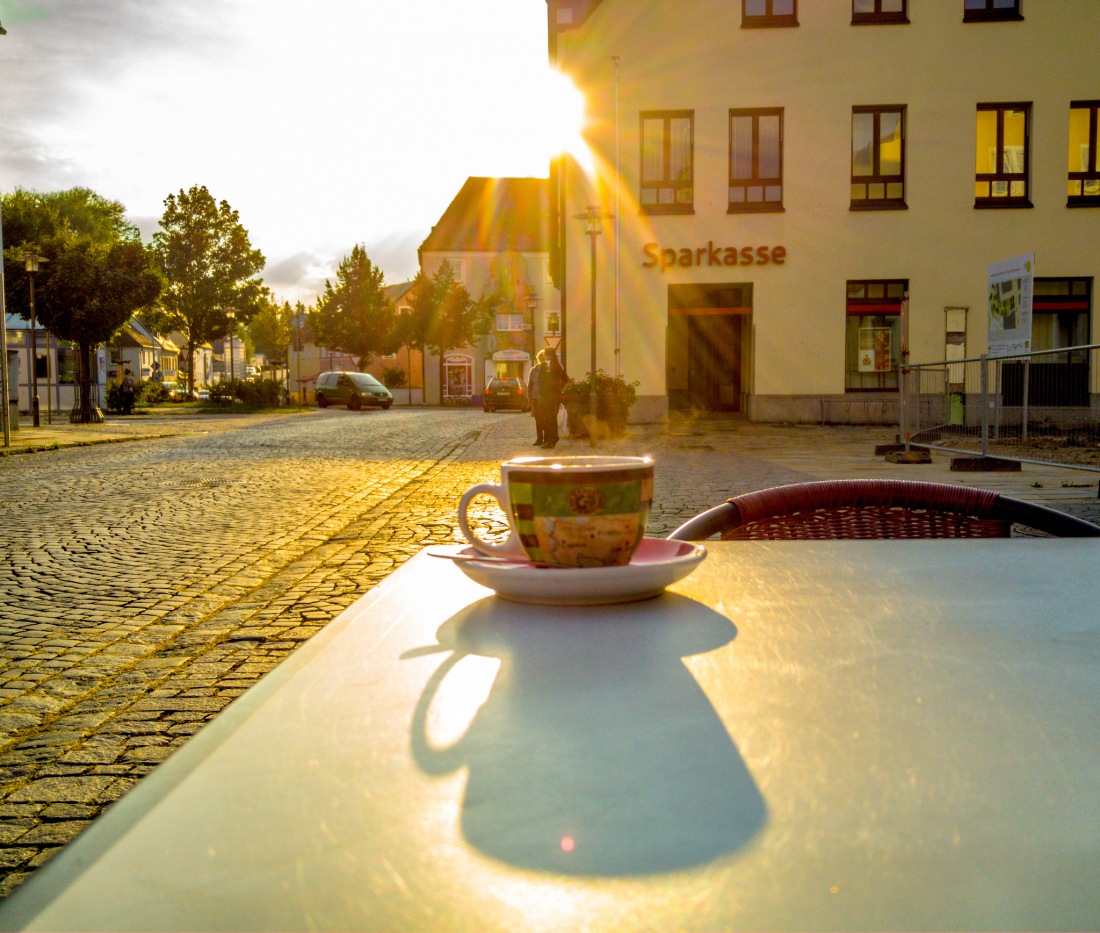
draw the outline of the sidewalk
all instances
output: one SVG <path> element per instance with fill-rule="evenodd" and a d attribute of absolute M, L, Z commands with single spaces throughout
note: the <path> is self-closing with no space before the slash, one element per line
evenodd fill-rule
<path fill-rule="evenodd" d="M 4 447 L 0 436 L 0 457 L 89 445 L 178 436 L 204 432 L 226 424 L 239 424 L 242 418 L 262 420 L 299 414 L 298 407 L 271 412 L 222 414 L 214 412 L 198 412 L 188 409 L 177 410 L 160 408 L 145 414 L 123 415 L 107 415 L 104 422 L 96 424 L 70 424 L 67 413 L 53 413 L 53 424 L 48 423 L 45 413 L 40 414 L 40 427 L 33 426 L 29 415 L 21 415 L 18 431 L 13 424 L 10 434 L 10 446 Z M 309 409 L 300 409 L 305 414 Z"/>

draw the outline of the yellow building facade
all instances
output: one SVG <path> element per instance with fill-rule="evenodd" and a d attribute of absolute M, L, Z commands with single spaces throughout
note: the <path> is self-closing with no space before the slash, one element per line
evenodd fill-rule
<path fill-rule="evenodd" d="M 898 368 L 905 348 L 914 364 L 985 353 L 989 265 L 1024 254 L 1035 254 L 1034 349 L 1085 344 L 1096 337 L 1093 283 L 1100 270 L 1100 177 L 1096 159 L 1100 64 L 1092 46 L 1100 32 L 1100 3 L 1095 0 L 681 0 L 675 3 L 639 3 L 634 0 L 548 0 L 550 58 L 586 96 L 591 159 L 567 157 L 552 169 L 568 372 L 579 378 L 591 367 L 594 319 L 596 368 L 639 382 L 636 419 L 661 420 L 671 411 L 738 412 L 760 421 L 819 421 L 837 403 L 862 412 L 897 400 Z M 604 216 L 599 234 L 586 233 L 584 214 L 592 207 Z M 1095 404 L 1100 380 L 1089 374 L 1090 404 Z"/>

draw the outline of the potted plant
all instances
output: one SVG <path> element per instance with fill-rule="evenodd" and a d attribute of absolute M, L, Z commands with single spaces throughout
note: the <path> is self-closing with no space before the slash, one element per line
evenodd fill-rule
<path fill-rule="evenodd" d="M 590 401 L 594 385 L 596 400 L 596 431 L 600 434 L 623 434 L 625 430 L 630 410 L 636 400 L 638 381 L 627 382 L 620 376 L 609 376 L 601 369 L 594 374 L 590 373 L 582 380 L 569 379 L 563 391 L 563 402 L 566 408 L 568 429 L 572 437 L 589 436 L 592 432 Z"/>

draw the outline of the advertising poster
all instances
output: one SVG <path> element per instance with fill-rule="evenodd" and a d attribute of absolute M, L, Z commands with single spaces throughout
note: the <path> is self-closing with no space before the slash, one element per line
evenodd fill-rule
<path fill-rule="evenodd" d="M 891 328 L 869 327 L 862 327 L 859 331 L 859 372 L 887 372 L 892 369 L 891 344 Z"/>
<path fill-rule="evenodd" d="M 1032 295 L 1034 271 L 1034 253 L 991 264 L 988 271 L 989 317 L 987 345 L 989 356 L 1006 356 L 1030 351 L 1032 320 Z"/>

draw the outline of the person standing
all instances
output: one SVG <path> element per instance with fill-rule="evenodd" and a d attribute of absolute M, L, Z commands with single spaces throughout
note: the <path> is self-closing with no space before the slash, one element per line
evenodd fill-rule
<path fill-rule="evenodd" d="M 567 378 L 553 348 L 548 348 L 540 352 L 543 361 L 538 380 L 538 408 L 541 414 L 543 446 L 548 449 L 555 447 L 559 439 L 557 419 L 563 391 Z"/>
<path fill-rule="evenodd" d="M 135 398 L 136 388 L 134 379 L 131 370 L 127 368 L 120 387 L 122 414 L 129 416 L 132 412 Z"/>
<path fill-rule="evenodd" d="M 536 429 L 536 440 L 533 446 L 542 446 L 545 440 L 542 420 L 538 405 L 539 391 L 539 375 L 543 365 L 544 351 L 540 351 L 535 358 L 535 364 L 530 371 L 527 382 L 528 397 Z"/>

